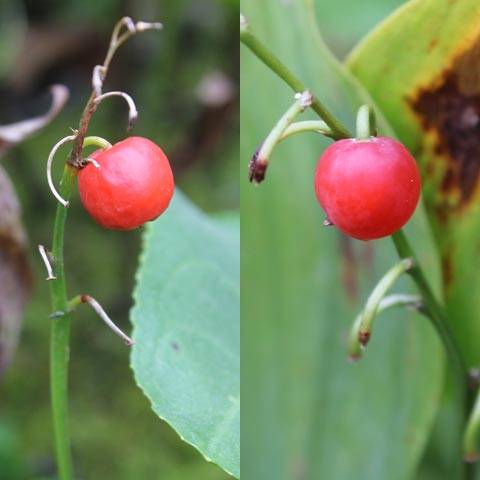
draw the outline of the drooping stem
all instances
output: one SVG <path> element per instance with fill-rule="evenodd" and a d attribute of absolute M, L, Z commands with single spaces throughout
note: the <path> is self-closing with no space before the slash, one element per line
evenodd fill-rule
<path fill-rule="evenodd" d="M 376 316 L 378 316 L 385 311 L 395 307 L 409 307 L 418 310 L 421 303 L 421 297 L 415 295 L 401 294 L 392 294 L 381 299 L 381 300 L 376 311 Z M 348 358 L 353 361 L 356 361 L 360 359 L 362 355 L 362 346 L 359 340 L 359 335 L 364 314 L 363 310 L 354 320 L 350 333 L 349 341 Z"/>
<path fill-rule="evenodd" d="M 325 122 L 320 120 L 307 120 L 293 123 L 287 127 L 281 136 L 278 140 L 278 144 L 291 136 L 301 133 L 312 132 L 320 133 L 324 136 L 332 138 L 332 134 L 331 130 Z"/>
<path fill-rule="evenodd" d="M 244 16 L 240 15 L 240 40 L 246 46 L 267 66 L 281 78 L 296 92 L 302 92 L 308 89 L 280 60 L 268 49 L 268 47 L 264 44 L 252 33 Z M 332 137 L 336 140 L 353 137 L 342 124 L 323 104 L 315 95 L 314 95 L 311 107 L 328 125 L 332 132 Z"/>
<path fill-rule="evenodd" d="M 258 183 L 264 180 L 265 175 L 272 153 L 280 138 L 287 128 L 294 120 L 295 118 L 307 108 L 311 106 L 312 97 L 310 91 L 305 91 L 302 93 L 296 93 L 293 105 L 285 112 L 271 131 L 257 151 L 250 163 L 249 174 L 249 180 Z"/>
<path fill-rule="evenodd" d="M 362 312 L 360 324 L 358 332 L 358 339 L 361 345 L 365 347 L 369 341 L 374 320 L 377 314 L 381 301 L 385 296 L 388 291 L 398 279 L 400 276 L 412 268 L 414 262 L 411 257 L 407 258 L 403 258 L 386 273 L 378 283 L 371 293 Z"/>

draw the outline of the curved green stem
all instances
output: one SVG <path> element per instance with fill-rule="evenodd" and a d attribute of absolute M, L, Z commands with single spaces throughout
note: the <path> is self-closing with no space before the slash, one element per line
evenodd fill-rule
<path fill-rule="evenodd" d="M 112 148 L 112 144 L 105 139 L 101 137 L 97 136 L 89 136 L 84 138 L 83 144 L 83 148 L 85 148 L 89 146 L 97 146 L 102 149 L 105 150 Z"/>
<path fill-rule="evenodd" d="M 295 119 L 299 115 L 307 108 L 311 106 L 312 97 L 309 91 L 295 94 L 295 101 L 291 107 L 285 112 L 260 146 L 250 163 L 249 174 L 249 180 L 258 183 L 264 180 L 265 174 L 272 154 L 275 147 L 280 140 L 280 138 L 287 128 Z"/>
<path fill-rule="evenodd" d="M 272 130 L 271 130 L 258 152 L 257 161 L 261 162 L 268 163 L 271 155 L 280 138 L 286 129 L 294 120 L 302 112 L 309 106 L 310 106 L 311 96 L 309 92 L 305 92 L 299 96 L 295 95 L 295 101 L 291 107 L 284 113 Z M 305 104 L 304 96 L 309 98 Z"/>
<path fill-rule="evenodd" d="M 324 121 L 318 120 L 312 120 L 308 121 L 295 122 L 288 126 L 278 140 L 278 144 L 279 143 L 289 137 L 300 133 L 313 132 L 319 133 L 327 137 L 332 137 L 332 131 Z"/>
<path fill-rule="evenodd" d="M 381 300 L 383 299 L 388 291 L 398 279 L 403 274 L 411 268 L 412 268 L 413 262 L 411 258 L 405 258 L 392 267 L 381 279 L 373 290 L 369 297 L 363 310 L 358 333 L 358 339 L 360 344 L 365 347 L 369 340 L 373 323 L 380 305 Z"/>
<path fill-rule="evenodd" d="M 385 311 L 395 307 L 409 307 L 418 309 L 418 307 L 421 302 L 421 297 L 415 295 L 401 294 L 393 294 L 381 299 L 376 312 L 376 317 Z M 356 361 L 360 359 L 362 355 L 362 346 L 359 341 L 359 334 L 363 317 L 363 310 L 355 319 L 352 327 L 350 333 L 349 341 L 348 358 L 353 361 Z"/>
<path fill-rule="evenodd" d="M 303 92 L 308 88 L 265 46 L 251 31 L 245 18 L 241 14 L 240 25 L 240 40 L 246 46 L 267 66 L 281 78 L 296 92 Z M 332 137 L 336 140 L 353 137 L 350 133 L 342 124 L 323 104 L 318 98 L 314 96 L 311 108 L 325 121 L 332 131 Z"/>
<path fill-rule="evenodd" d="M 58 203 L 55 221 L 52 252 L 53 260 L 53 269 L 56 279 L 50 282 L 50 288 L 53 313 L 51 334 L 50 357 L 50 385 L 55 446 L 58 466 L 59 479 L 68 480 L 73 479 L 73 471 L 70 452 L 70 445 L 67 418 L 67 400 L 70 315 L 68 311 L 63 252 L 65 225 L 68 209 Z M 60 194 L 66 201 L 70 198 L 78 172 L 76 168 L 67 163 L 65 167 L 61 185 Z"/>

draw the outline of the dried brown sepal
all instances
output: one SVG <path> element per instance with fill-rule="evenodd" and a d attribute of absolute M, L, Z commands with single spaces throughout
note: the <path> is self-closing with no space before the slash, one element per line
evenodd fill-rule
<path fill-rule="evenodd" d="M 370 332 L 359 332 L 358 336 L 358 340 L 361 346 L 364 348 L 366 347 L 370 339 Z"/>
<path fill-rule="evenodd" d="M 254 182 L 258 184 L 262 182 L 265 178 L 265 174 L 268 164 L 266 161 L 262 160 L 259 161 L 258 157 L 261 149 L 263 145 L 263 143 L 258 146 L 249 163 L 249 181 Z"/>
<path fill-rule="evenodd" d="M 265 178 L 266 171 L 268 163 L 264 161 L 260 161 L 252 159 L 249 164 L 249 181 L 254 182 L 258 184 L 262 182 Z"/>

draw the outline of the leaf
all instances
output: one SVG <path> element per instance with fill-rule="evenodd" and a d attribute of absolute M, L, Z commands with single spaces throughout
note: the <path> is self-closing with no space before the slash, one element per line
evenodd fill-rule
<path fill-rule="evenodd" d="M 424 199 L 441 258 L 446 305 L 452 327 L 469 366 L 477 366 L 480 362 L 478 311 L 480 307 L 480 262 L 478 254 L 480 247 L 479 183 L 480 171 L 478 160 L 480 153 L 480 83 L 477 78 L 480 65 L 480 5 L 477 0 L 426 0 L 409 2 L 367 37 L 351 54 L 348 61 L 348 68 L 365 86 L 389 119 L 399 138 L 415 151 L 422 170 Z"/>
<path fill-rule="evenodd" d="M 144 248 L 135 291 L 135 304 L 131 316 L 134 327 L 133 335 L 135 342 L 132 353 L 132 365 L 137 383 L 151 401 L 153 410 L 173 427 L 183 439 L 194 446 L 208 459 L 216 463 L 233 475 L 239 476 L 239 413 L 240 407 L 239 348 L 239 221 L 235 216 L 213 219 L 196 208 L 177 190 L 168 211 L 149 226 L 144 239 Z"/>
<path fill-rule="evenodd" d="M 242 443 L 243 475 L 250 480 L 303 478 L 308 479 L 409 479 L 413 476 L 434 419 L 443 380 L 443 357 L 441 347 L 428 322 L 406 311 L 391 312 L 378 319 L 373 338 L 363 360 L 358 365 L 346 362 L 347 336 L 351 323 L 378 279 L 397 259 L 389 238 L 368 244 L 345 239 L 333 228 L 322 228 L 323 214 L 316 200 L 313 188 L 314 169 L 321 152 L 329 142 L 311 134 L 283 142 L 275 150 L 266 180 L 257 189 L 247 182 L 247 164 L 256 148 L 292 102 L 294 94 L 246 49 L 241 49 L 241 160 L 244 165 L 241 188 L 242 222 L 242 297 Z M 297 76 L 352 130 L 357 107 L 370 99 L 353 78 L 336 61 L 321 42 L 312 20 L 314 16 L 306 1 L 286 2 L 244 0 L 241 7 L 252 29 Z M 430 277 L 438 284 L 438 266 L 423 212 L 420 207 L 406 230 L 413 239 Z M 405 279 L 396 290 L 403 292 L 412 287 Z M 381 121 L 380 132 L 390 132 L 388 125 Z"/>
<path fill-rule="evenodd" d="M 12 184 L 4 170 L 0 165 L 0 296 L 0 378 L 3 374 L 12 358 L 17 346 L 25 305 L 31 288 L 31 275 L 26 252 L 27 247 L 26 236 L 20 220 L 20 206 Z"/>
<path fill-rule="evenodd" d="M 54 85 L 51 87 L 52 99 L 52 104 L 48 112 L 43 115 L 25 120 L 9 125 L 0 126 L 0 155 L 12 146 L 24 140 L 38 131 L 50 123 L 59 113 L 65 104 L 69 97 L 69 92 L 68 88 L 62 85 Z"/>

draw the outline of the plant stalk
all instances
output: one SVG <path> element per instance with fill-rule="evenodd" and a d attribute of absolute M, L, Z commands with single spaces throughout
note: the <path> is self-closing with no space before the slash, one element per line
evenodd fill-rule
<path fill-rule="evenodd" d="M 56 279 L 50 282 L 50 287 L 53 315 L 51 333 L 50 358 L 50 384 L 55 448 L 56 452 L 58 473 L 61 480 L 69 480 L 73 478 L 73 471 L 70 450 L 70 446 L 67 417 L 69 342 L 70 316 L 68 311 L 63 252 L 64 248 L 64 235 L 65 225 L 68 209 L 58 203 L 55 220 L 52 252 L 53 258 L 53 268 Z M 63 198 L 67 200 L 70 198 L 78 172 L 76 168 L 67 163 L 64 170 L 60 192 Z"/>
<path fill-rule="evenodd" d="M 309 89 L 287 68 L 268 48 L 265 44 L 258 39 L 251 31 L 244 17 L 241 15 L 240 26 L 240 40 L 246 46 L 267 66 L 282 79 L 296 92 L 303 92 Z M 353 137 L 343 125 L 323 104 L 316 96 L 313 96 L 311 108 L 327 123 L 332 133 L 331 137 L 336 140 Z"/>
<path fill-rule="evenodd" d="M 50 292 L 53 311 L 52 319 L 50 358 L 50 383 L 54 437 L 59 479 L 64 480 L 71 480 L 73 476 L 67 418 L 67 404 L 70 314 L 68 306 L 64 267 L 64 238 L 67 209 L 65 205 L 58 203 L 56 212 L 53 237 L 52 254 L 53 258 L 52 267 L 55 278 L 50 281 Z M 103 83 L 107 75 L 110 63 L 117 49 L 134 34 L 148 30 L 163 28 L 160 23 L 134 22 L 128 17 L 124 17 L 115 26 L 110 44 L 103 65 L 95 66 L 92 82 L 93 90 L 80 119 L 78 130 L 74 132 L 73 145 L 65 166 L 60 189 L 60 197 L 67 202 L 71 196 L 79 170 L 82 166 L 82 146 L 95 145 L 105 149 L 111 147 L 110 143 L 99 137 L 89 137 L 85 139 L 90 119 L 97 107 L 97 100 L 102 94 Z M 133 124 L 131 117 L 129 125 Z"/>

